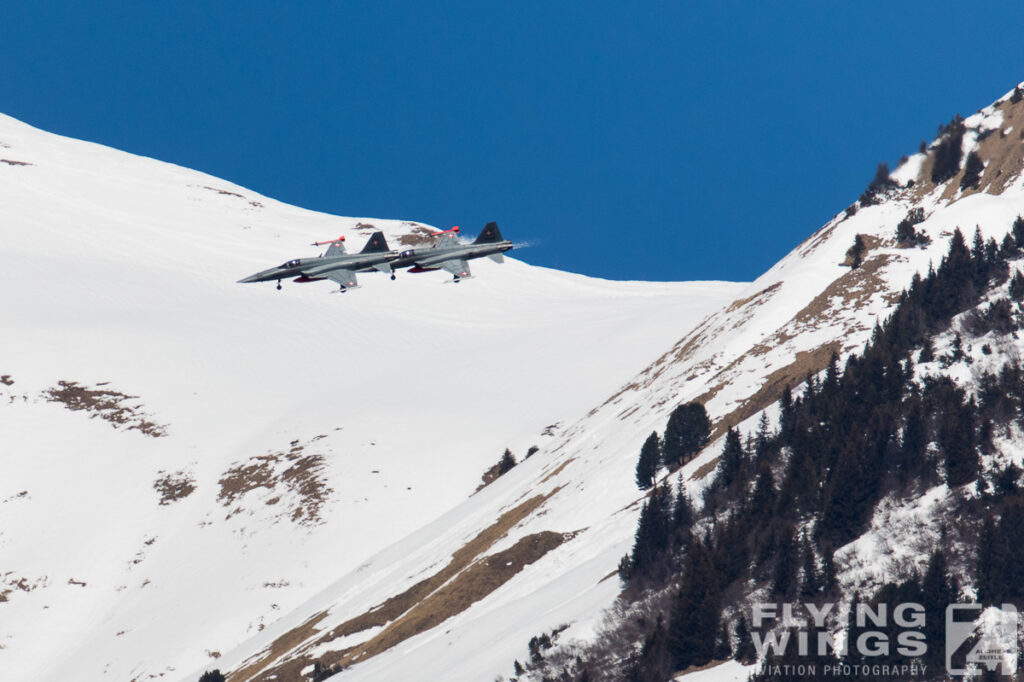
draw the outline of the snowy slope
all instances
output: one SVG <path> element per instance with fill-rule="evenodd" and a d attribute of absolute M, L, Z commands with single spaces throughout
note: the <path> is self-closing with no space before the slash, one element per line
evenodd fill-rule
<path fill-rule="evenodd" d="M 239 285 L 236 279 L 310 251 L 309 242 L 344 235 L 356 251 L 374 229 L 383 229 L 393 246 L 422 227 L 414 223 L 334 217 L 291 207 L 201 173 L 42 132 L 0 115 L 0 378 L 0 679 L 62 680 L 192 678 L 191 669 L 230 668 L 239 655 L 305 601 L 352 588 L 364 602 L 393 588 L 460 541 L 434 542 L 492 522 L 496 505 L 516 495 L 531 471 L 550 466 L 551 457 L 536 458 L 472 498 L 482 473 L 510 446 L 516 455 L 555 440 L 547 426 L 569 421 L 611 392 L 743 287 L 735 284 L 610 282 L 530 266 L 520 261 L 473 261 L 475 280 L 447 286 L 445 274 L 361 275 L 362 289 L 331 296 L 332 284 Z M 368 564 L 378 585 L 363 586 Z M 523 632 L 537 615 L 523 610 Z"/>
<path fill-rule="evenodd" d="M 901 183 L 875 204 L 839 215 L 737 296 L 736 300 L 699 324 L 670 350 L 604 402 L 544 443 L 541 452 L 443 517 L 376 556 L 220 660 L 222 668 L 245 672 L 231 679 L 246 679 L 264 669 L 283 678 L 315 660 L 350 665 L 336 680 L 425 679 L 476 680 L 511 674 L 513 659 L 526 660 L 529 637 L 568 625 L 560 641 L 591 638 L 620 587 L 614 569 L 631 545 L 641 498 L 632 480 L 636 457 L 645 435 L 662 428 L 670 411 L 679 403 L 698 399 L 706 405 L 720 434 L 728 424 L 750 424 L 784 387 L 824 368 L 833 350 L 845 355 L 862 347 L 876 322 L 887 315 L 915 272 L 924 272 L 945 253 L 954 227 L 1000 239 L 1024 208 L 1024 185 L 1020 173 L 1023 142 L 1010 132 L 1024 123 L 1024 105 L 1003 100 L 966 120 L 965 146 L 982 145 L 989 165 L 977 190 L 959 190 L 959 177 L 936 187 L 929 182 L 930 165 L 923 155 L 912 157 L 894 176 Z M 421 610 L 441 611 L 444 620 L 425 618 L 414 607 L 370 628 L 374 606 L 387 608 L 425 582 L 436 592 L 418 602 Z M 896 226 L 914 208 L 922 209 L 925 220 L 915 227 L 932 240 L 928 247 L 901 247 L 895 242 Z M 722 445 L 716 440 L 681 473 L 695 494 L 707 480 Z M 859 234 L 868 246 L 863 266 L 851 270 L 845 254 Z M 545 552 L 526 553 L 524 544 L 550 537 L 559 536 Z M 495 530 L 496 539 L 481 548 L 480 535 L 503 518 L 511 522 Z M 468 551 L 473 559 L 455 575 L 446 570 Z M 483 589 L 472 579 L 482 574 L 492 580 Z M 514 569 L 502 572 L 498 559 Z M 444 585 L 430 583 L 435 575 Z"/>

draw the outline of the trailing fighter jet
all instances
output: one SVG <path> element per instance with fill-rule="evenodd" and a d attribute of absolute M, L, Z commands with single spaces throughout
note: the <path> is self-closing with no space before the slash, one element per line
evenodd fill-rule
<path fill-rule="evenodd" d="M 439 239 L 429 248 L 411 249 L 401 252 L 397 259 L 390 263 L 393 268 L 409 267 L 409 273 L 416 273 L 443 269 L 452 274 L 456 283 L 463 278 L 471 277 L 468 260 L 483 257 L 487 257 L 499 263 L 504 261 L 502 253 L 512 249 L 513 245 L 510 241 L 504 240 L 495 221 L 487 224 L 473 243 L 465 244 L 458 240 L 459 226 L 433 235 Z"/>
<path fill-rule="evenodd" d="M 347 254 L 344 245 L 345 237 L 323 242 L 313 242 L 313 246 L 329 245 L 328 249 L 318 257 L 293 259 L 277 267 L 265 270 L 240 280 L 239 283 L 261 282 L 277 280 L 277 289 L 281 290 L 281 279 L 295 277 L 294 282 L 304 283 L 329 279 L 339 284 L 341 293 L 350 288 L 359 287 L 356 272 L 377 270 L 390 273 L 394 280 L 394 274 L 390 262 L 398 256 L 398 251 L 390 250 L 383 233 L 378 231 L 373 234 L 361 252 L 357 254 Z"/>

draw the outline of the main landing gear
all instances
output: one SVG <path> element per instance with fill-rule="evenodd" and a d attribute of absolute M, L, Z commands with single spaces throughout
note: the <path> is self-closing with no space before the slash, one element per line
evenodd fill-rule
<path fill-rule="evenodd" d="M 280 280 L 278 280 L 276 288 L 277 290 L 281 290 L 282 288 L 282 286 Z"/>

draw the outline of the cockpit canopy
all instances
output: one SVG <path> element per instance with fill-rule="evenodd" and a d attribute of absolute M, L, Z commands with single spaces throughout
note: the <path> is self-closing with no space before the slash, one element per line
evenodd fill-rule
<path fill-rule="evenodd" d="M 281 268 L 292 268 L 297 267 L 301 264 L 299 259 L 293 259 L 279 266 Z"/>
<path fill-rule="evenodd" d="M 400 253 L 400 257 L 405 258 L 413 256 L 415 252 L 414 250 L 410 249 L 411 250 L 407 250 Z"/>

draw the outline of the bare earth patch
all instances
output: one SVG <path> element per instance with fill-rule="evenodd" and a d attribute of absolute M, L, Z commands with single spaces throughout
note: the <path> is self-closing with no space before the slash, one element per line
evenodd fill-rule
<path fill-rule="evenodd" d="M 239 198 L 245 198 L 242 194 L 224 189 L 217 188 L 209 186 L 203 186 L 203 189 L 205 189 L 216 192 L 217 194 L 236 197 Z"/>
<path fill-rule="evenodd" d="M 161 477 L 154 481 L 153 487 L 160 495 L 159 505 L 166 506 L 173 502 L 186 497 L 194 492 L 196 488 L 194 479 L 189 473 L 182 471 L 168 473 L 161 471 Z"/>
<path fill-rule="evenodd" d="M 281 504 L 281 511 L 275 515 L 278 519 L 286 517 L 298 525 L 313 526 L 322 523 L 321 510 L 333 491 L 327 484 L 325 473 L 326 463 L 323 454 L 305 454 L 305 446 L 294 440 L 289 450 L 253 457 L 230 468 L 219 478 L 220 490 L 217 501 L 231 509 L 225 519 L 229 519 L 245 510 L 244 503 L 251 494 L 256 494 L 264 506 L 272 507 Z"/>
<path fill-rule="evenodd" d="M 0 576 L 0 603 L 7 602 L 11 599 L 9 596 L 18 591 L 25 592 L 31 592 L 41 587 L 46 587 L 48 583 L 48 577 L 44 576 L 31 581 L 24 577 L 18 576 L 9 571 Z"/>
<path fill-rule="evenodd" d="M 455 553 L 445 567 L 397 595 L 316 637 L 315 626 L 327 616 L 326 612 L 317 614 L 295 629 L 278 638 L 265 654 L 229 676 L 230 682 L 260 681 L 301 679 L 299 671 L 315 662 L 309 652 L 339 638 L 380 627 L 385 628 L 371 639 L 357 646 L 321 655 L 319 661 L 326 666 L 338 664 L 346 666 L 378 654 L 456 615 L 497 589 L 529 564 L 536 561 L 573 536 L 547 531 L 524 537 L 509 549 L 487 557 L 480 557 L 510 530 L 560 489 L 556 489 L 545 495 L 534 496 L 505 512 L 490 526 L 479 533 Z M 279 660 L 287 652 L 288 661 Z"/>
<path fill-rule="evenodd" d="M 58 385 L 44 392 L 42 397 L 49 402 L 60 403 L 70 410 L 88 412 L 91 418 L 100 418 L 116 428 L 126 430 L 135 430 L 154 438 L 167 436 L 166 426 L 155 423 L 142 409 L 141 403 L 137 403 L 138 397 L 103 388 L 99 385 L 95 388 L 88 388 L 75 382 L 59 381 Z"/>
<path fill-rule="evenodd" d="M 402 235 L 399 239 L 399 244 L 409 246 L 416 246 L 429 244 L 433 243 L 433 231 L 422 226 L 414 225 L 408 234 Z"/>
<path fill-rule="evenodd" d="M 0 159 L 0 163 L 3 163 L 12 166 L 30 166 L 34 165 L 33 163 L 7 159 Z"/>

